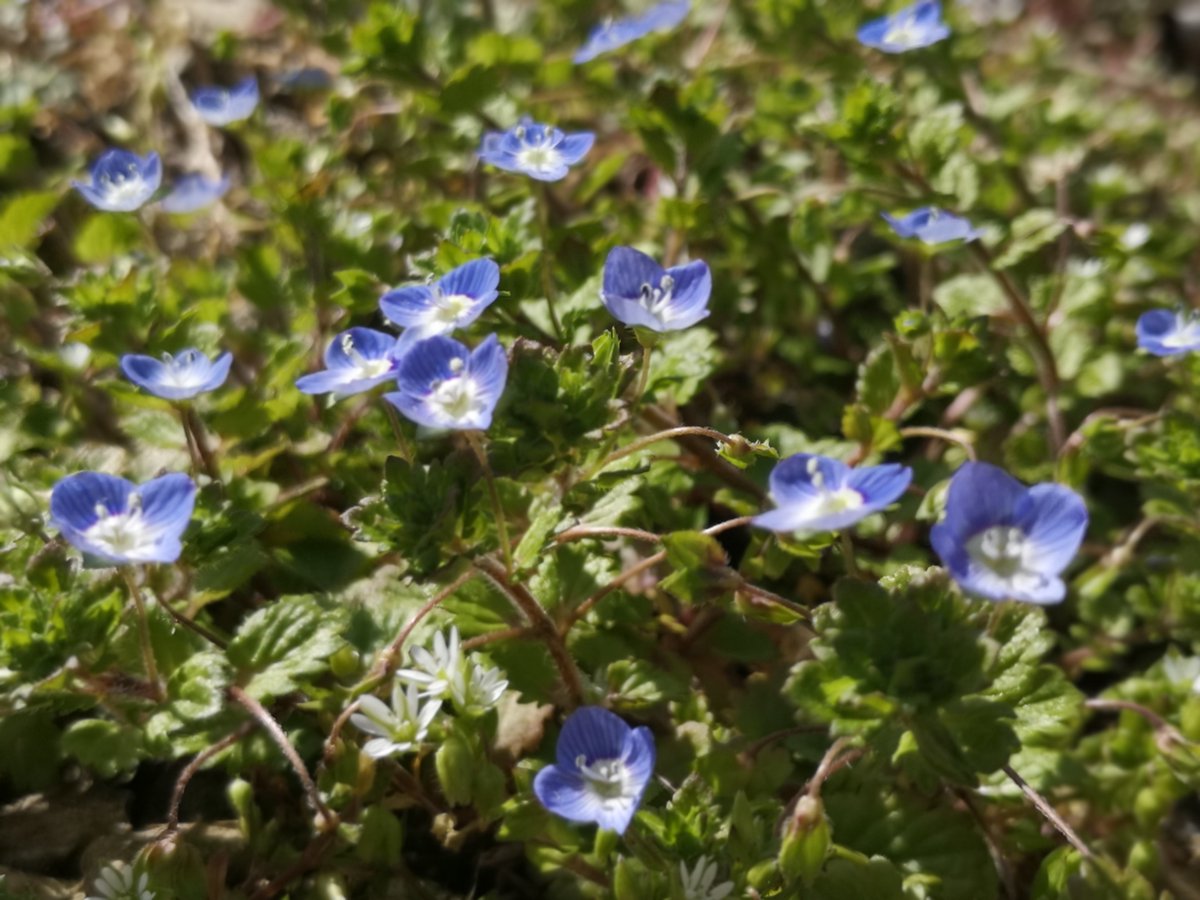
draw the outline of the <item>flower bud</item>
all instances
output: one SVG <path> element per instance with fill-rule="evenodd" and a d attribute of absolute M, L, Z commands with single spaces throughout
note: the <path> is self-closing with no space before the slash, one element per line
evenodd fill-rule
<path fill-rule="evenodd" d="M 799 800 L 791 817 L 785 826 L 779 859 L 780 869 L 787 883 L 791 884 L 799 880 L 809 886 L 821 871 L 831 845 L 831 830 L 820 798 L 804 795 Z"/>

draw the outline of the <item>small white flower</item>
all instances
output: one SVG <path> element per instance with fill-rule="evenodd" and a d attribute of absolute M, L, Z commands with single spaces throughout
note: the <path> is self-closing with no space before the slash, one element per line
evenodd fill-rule
<path fill-rule="evenodd" d="M 508 681 L 502 677 L 501 669 L 485 667 L 473 661 L 470 665 L 470 673 L 461 696 L 451 695 L 458 709 L 475 713 L 481 713 L 495 706 L 507 689 Z"/>
<path fill-rule="evenodd" d="M 442 700 L 448 698 L 459 712 L 481 713 L 494 706 L 509 684 L 499 669 L 486 667 L 465 657 L 462 653 L 460 636 L 456 626 L 452 626 L 446 633 L 436 633 L 431 649 L 416 646 L 410 650 L 410 656 L 415 668 L 401 669 L 396 672 L 396 678 L 421 689 L 420 696 Z"/>
<path fill-rule="evenodd" d="M 148 889 L 148 876 L 144 872 L 139 875 L 124 862 L 116 862 L 101 870 L 94 886 L 98 896 L 89 896 L 86 900 L 155 900 L 156 893 Z"/>
<path fill-rule="evenodd" d="M 714 884 L 718 871 L 717 863 L 702 855 L 690 871 L 684 862 L 680 862 L 680 874 L 685 900 L 723 900 L 731 894 L 735 885 L 731 882 Z"/>
<path fill-rule="evenodd" d="M 456 678 L 461 679 L 462 658 L 460 637 L 456 626 L 452 626 L 447 633 L 438 632 L 434 637 L 431 651 L 421 647 L 411 647 L 409 654 L 415 668 L 397 670 L 396 678 L 422 688 L 421 696 L 442 698 L 451 694 L 451 687 Z"/>
<path fill-rule="evenodd" d="M 363 749 L 366 754 L 377 759 L 414 750 L 425 738 L 429 728 L 441 707 L 441 700 L 433 700 L 422 705 L 415 685 L 409 685 L 406 692 L 398 680 L 393 683 L 391 708 L 377 697 L 370 695 L 359 698 L 359 711 L 351 716 L 351 724 L 374 737 L 365 744 Z"/>

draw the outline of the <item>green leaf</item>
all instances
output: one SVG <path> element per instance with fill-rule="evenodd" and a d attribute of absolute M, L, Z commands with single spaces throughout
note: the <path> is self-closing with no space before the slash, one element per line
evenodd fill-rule
<path fill-rule="evenodd" d="M 285 596 L 246 618 L 227 650 L 228 659 L 238 671 L 238 680 L 249 694 L 259 700 L 264 701 L 296 690 L 302 682 L 328 670 L 329 658 L 344 642 L 340 635 L 341 616 L 337 610 L 324 609 L 311 596 Z"/>
<path fill-rule="evenodd" d="M 1011 228 L 1009 242 L 1004 250 L 994 261 L 994 265 L 1001 269 L 1010 268 L 1055 239 L 1067 229 L 1068 224 L 1051 209 L 1032 209 L 1015 218 Z"/>
<path fill-rule="evenodd" d="M 143 754 L 142 735 L 139 729 L 100 719 L 87 719 L 74 722 L 62 735 L 62 750 L 104 778 L 115 778 L 118 774 L 134 770 Z"/>

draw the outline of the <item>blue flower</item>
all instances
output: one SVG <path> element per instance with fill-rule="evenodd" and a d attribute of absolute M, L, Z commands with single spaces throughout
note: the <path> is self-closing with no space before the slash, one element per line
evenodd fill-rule
<path fill-rule="evenodd" d="M 1159 309 L 1145 313 L 1138 320 L 1136 330 L 1139 347 L 1157 356 L 1170 356 L 1200 350 L 1200 314 L 1193 311 Z"/>
<path fill-rule="evenodd" d="M 296 382 L 296 387 L 303 392 L 311 394 L 332 393 L 339 398 L 366 391 L 394 377 L 402 355 L 402 349 L 394 336 L 367 328 L 355 327 L 341 333 L 332 340 L 324 354 L 326 370 L 300 377 Z"/>
<path fill-rule="evenodd" d="M 688 327 L 709 315 L 707 306 L 712 286 L 710 268 L 701 260 L 666 270 L 650 257 L 630 247 L 619 246 L 611 250 L 604 265 L 601 299 L 612 315 L 626 325 L 643 327 L 656 332 L 674 331 Z"/>
<path fill-rule="evenodd" d="M 859 42 L 866 46 L 889 53 L 901 53 L 926 47 L 945 39 L 951 34 L 950 30 L 941 19 L 941 4 L 935 0 L 922 0 L 892 15 L 874 19 L 859 28 L 857 34 Z"/>
<path fill-rule="evenodd" d="M 1067 589 L 1059 574 L 1071 563 L 1081 543 L 1088 524 L 1088 512 L 1082 498 L 1066 486 L 1046 482 L 1028 488 L 996 466 L 974 462 L 963 465 L 951 479 L 944 517 L 931 531 L 931 543 L 949 572 L 965 591 L 992 600 L 1012 599 L 1037 604 L 1060 603 Z"/>
<path fill-rule="evenodd" d="M 982 236 L 982 231 L 974 228 L 968 220 L 934 207 L 928 207 L 916 210 L 904 216 L 896 217 L 886 213 L 882 214 L 897 235 L 903 238 L 919 238 L 924 244 L 933 245 L 959 240 L 972 241 Z"/>
<path fill-rule="evenodd" d="M 143 355 L 124 355 L 119 362 L 122 370 L 131 381 L 150 393 L 167 400 L 184 400 L 215 389 L 224 383 L 228 375 L 233 357 L 227 352 L 212 361 L 197 349 L 188 348 L 175 355 L 164 353 L 160 359 Z"/>
<path fill-rule="evenodd" d="M 520 123 L 506 132 L 490 132 L 485 134 L 478 155 L 484 161 L 506 171 L 521 173 L 542 181 L 558 181 L 566 176 L 570 166 L 581 161 L 594 144 L 594 133 L 584 132 L 567 135 L 555 127 L 536 123 L 525 117 Z"/>
<path fill-rule="evenodd" d="M 180 538 L 188 525 L 193 511 L 196 488 L 190 477 L 179 473 L 167 474 L 138 486 L 120 477 L 89 471 L 66 476 L 53 487 L 50 500 L 50 518 L 66 540 L 85 553 L 111 564 L 162 562 L 174 562 L 182 552 Z"/>
<path fill-rule="evenodd" d="M 912 478 L 912 469 L 896 464 L 851 468 L 837 460 L 818 455 L 796 454 L 785 459 L 776 465 L 769 478 L 770 494 L 777 508 L 753 517 L 753 524 L 773 531 L 815 533 L 841 530 L 892 504 L 907 490 Z"/>
<path fill-rule="evenodd" d="M 230 186 L 230 179 L 226 176 L 213 180 L 201 174 L 189 174 L 181 177 L 175 182 L 169 194 L 160 201 L 159 205 L 165 212 L 179 214 L 195 212 L 212 204 L 225 195 Z"/>
<path fill-rule="evenodd" d="M 680 24 L 689 12 L 690 0 L 667 0 L 657 4 L 639 15 L 607 21 L 595 27 L 589 34 L 586 43 L 574 54 L 573 63 L 583 64 L 598 56 L 621 47 L 653 32 L 671 30 Z"/>
<path fill-rule="evenodd" d="M 484 430 L 490 426 L 494 409 L 504 390 L 508 366 L 505 350 L 493 333 L 471 352 L 459 342 L 445 336 L 435 336 L 415 344 L 404 357 L 397 375 L 398 391 L 386 394 L 385 398 L 410 420 L 430 428 L 468 430 Z"/>
<path fill-rule="evenodd" d="M 198 89 L 192 94 L 191 101 L 196 111 L 205 122 L 215 127 L 222 127 L 249 117 L 258 105 L 260 96 L 256 79 L 252 75 L 229 89 L 218 87 L 206 87 Z"/>
<path fill-rule="evenodd" d="M 388 291 L 380 300 L 381 311 L 392 322 L 406 329 L 402 340 L 406 343 L 440 334 L 448 334 L 455 329 L 469 325 L 497 298 L 500 268 L 492 259 L 481 258 L 457 267 L 433 284 L 403 287 Z"/>
<path fill-rule="evenodd" d="M 558 740 L 555 763 L 538 772 L 533 785 L 537 798 L 547 810 L 570 821 L 595 823 L 604 829 L 623 834 L 636 812 L 655 765 L 655 745 L 652 733 L 647 727 L 630 728 L 618 715 L 599 707 L 581 707 L 566 719 Z"/>
<path fill-rule="evenodd" d="M 72 185 L 94 206 L 102 210 L 126 212 L 136 210 L 145 204 L 159 188 L 162 178 L 161 162 L 157 153 L 152 152 L 143 157 L 122 149 L 110 149 L 101 154 L 91 167 L 89 184 L 73 180 Z"/>

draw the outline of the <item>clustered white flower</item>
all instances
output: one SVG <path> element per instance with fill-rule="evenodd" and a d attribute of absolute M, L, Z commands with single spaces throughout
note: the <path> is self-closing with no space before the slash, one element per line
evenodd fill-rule
<path fill-rule="evenodd" d="M 445 700 L 449 700 L 458 714 L 478 715 L 495 706 L 509 685 L 499 669 L 485 666 L 463 655 L 458 630 L 452 626 L 447 633 L 436 633 L 431 649 L 416 647 L 409 651 L 414 668 L 398 670 L 395 675 L 390 706 L 371 694 L 359 699 L 358 710 L 349 719 L 356 727 L 373 737 L 362 748 L 366 754 L 376 759 L 415 751 L 425 740 Z"/>
<path fill-rule="evenodd" d="M 717 863 L 706 856 L 701 856 L 690 871 L 685 862 L 680 862 L 680 876 L 685 900 L 723 900 L 733 892 L 735 884 L 727 881 L 714 885 L 718 871 Z"/>
<path fill-rule="evenodd" d="M 484 666 L 463 656 L 458 628 L 452 625 L 448 632 L 435 634 L 431 651 L 419 646 L 409 650 L 414 668 L 401 669 L 396 672 L 396 678 L 421 689 L 420 696 L 430 698 L 449 699 L 458 713 L 479 714 L 495 706 L 509 685 L 498 668 Z"/>
<path fill-rule="evenodd" d="M 138 874 L 124 862 L 116 862 L 101 870 L 94 885 L 97 895 L 87 897 L 86 900 L 155 900 L 157 894 L 148 888 L 148 875 L 144 872 Z"/>

